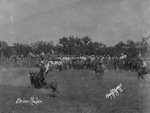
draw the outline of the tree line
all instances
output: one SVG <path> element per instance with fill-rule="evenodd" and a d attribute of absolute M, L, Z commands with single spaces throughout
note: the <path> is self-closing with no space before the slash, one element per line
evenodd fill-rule
<path fill-rule="evenodd" d="M 117 55 L 115 56 L 120 56 L 121 53 L 125 53 L 130 57 L 134 57 L 138 55 L 140 53 L 143 55 L 141 56 L 145 56 L 147 52 L 148 52 L 150 47 L 148 42 L 150 38 L 150 37 L 142 38 L 142 40 L 140 41 L 127 40 L 126 42 L 121 41 L 116 44 L 117 45 L 112 46 L 108 46 L 100 42 L 94 42 L 90 36 L 86 36 L 81 38 L 72 36 L 68 36 L 70 37 L 61 37 L 56 45 L 54 45 L 53 41 L 48 42 L 44 41 L 38 41 L 34 43 L 29 44 L 13 43 L 13 45 L 12 46 L 8 46 L 8 44 L 4 41 L 0 41 L 0 53 L 4 52 L 3 53 L 3 54 L 5 57 L 9 57 L 14 54 L 15 54 L 18 56 L 27 56 L 29 53 L 30 52 L 34 54 L 39 54 L 42 52 L 46 53 L 50 53 L 53 51 L 56 53 L 54 54 L 73 55 L 108 55 L 112 56 Z"/>

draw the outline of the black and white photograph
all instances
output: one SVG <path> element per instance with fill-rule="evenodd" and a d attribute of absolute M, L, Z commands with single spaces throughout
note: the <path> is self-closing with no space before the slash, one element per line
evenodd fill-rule
<path fill-rule="evenodd" d="M 0 113 L 150 113 L 150 0 L 0 0 Z"/>

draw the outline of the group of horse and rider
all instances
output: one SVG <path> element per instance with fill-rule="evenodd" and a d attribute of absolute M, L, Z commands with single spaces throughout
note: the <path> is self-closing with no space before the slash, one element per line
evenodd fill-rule
<path fill-rule="evenodd" d="M 46 78 L 48 74 L 48 72 L 52 70 L 53 66 L 49 60 L 46 64 L 46 62 L 42 60 L 39 66 L 40 67 L 39 71 L 33 72 L 31 72 L 29 71 L 31 83 L 33 85 L 37 88 L 40 87 L 42 87 L 47 84 L 45 81 Z M 102 78 L 103 74 L 104 76 L 105 64 L 104 66 L 103 61 L 100 61 L 96 60 L 95 63 L 94 68 L 93 68 L 96 74 L 96 79 L 99 79 L 100 78 L 100 74 Z M 61 69 L 63 66 L 63 64 L 59 64 L 58 62 L 57 66 L 58 64 L 58 69 Z"/>
<path fill-rule="evenodd" d="M 38 87 L 42 86 L 46 84 L 45 80 L 49 71 L 50 65 L 50 63 L 47 63 L 47 64 L 43 61 L 41 61 L 40 66 L 40 67 L 39 71 L 33 72 L 31 72 L 29 71 L 31 83 L 33 85 L 36 87 Z"/>
<path fill-rule="evenodd" d="M 142 59 L 141 63 L 142 61 L 141 66 L 140 64 L 136 70 L 138 74 L 138 79 L 141 77 L 144 81 L 144 79 L 143 75 L 150 74 L 150 69 L 149 69 L 147 64 L 145 60 L 143 59 Z"/>
<path fill-rule="evenodd" d="M 48 83 L 45 82 L 46 76 L 47 78 L 48 72 L 52 69 L 52 65 L 50 61 L 46 63 L 45 61 L 44 63 L 44 58 L 42 57 L 40 65 L 40 68 L 38 72 L 29 72 L 30 76 L 31 84 L 38 88 L 38 87 L 42 87 Z M 144 80 L 143 75 L 149 73 L 149 69 L 147 68 L 147 64 L 145 60 L 141 58 L 137 59 L 136 58 L 135 69 L 138 74 L 138 80 L 140 76 L 142 78 L 143 78 Z M 95 71 L 96 77 L 95 75 L 95 79 L 97 79 L 102 78 L 104 74 L 105 68 L 106 67 L 104 62 L 103 59 L 96 59 L 94 64 L 93 71 Z M 121 60 L 122 58 L 123 60 L 127 58 L 127 56 L 128 55 L 124 54 L 121 56 Z"/>
<path fill-rule="evenodd" d="M 150 74 L 150 69 L 147 64 L 146 60 L 140 57 L 138 58 L 136 58 L 135 65 L 135 71 L 137 72 L 138 76 L 138 81 L 140 77 L 144 80 L 144 77 L 143 76 L 147 74 Z M 105 67 L 105 63 L 102 62 L 104 61 L 99 61 L 98 60 L 97 65 L 95 65 L 96 80 L 97 79 L 101 78 L 100 77 L 100 74 L 102 78 L 103 77 L 106 65 Z M 127 59 L 127 55 L 126 54 L 122 54 L 121 59 L 122 61 L 126 61 Z"/>
<path fill-rule="evenodd" d="M 29 71 L 30 76 L 31 84 L 32 85 L 36 88 L 41 88 L 45 86 L 47 86 L 44 88 L 51 88 L 55 94 L 58 93 L 59 93 L 57 89 L 57 81 L 55 79 L 50 82 L 51 83 L 46 83 L 45 80 L 49 71 L 50 71 L 50 68 L 51 66 L 49 61 L 47 64 L 43 61 L 41 61 L 40 66 L 40 70 L 37 72 L 31 72 Z"/>

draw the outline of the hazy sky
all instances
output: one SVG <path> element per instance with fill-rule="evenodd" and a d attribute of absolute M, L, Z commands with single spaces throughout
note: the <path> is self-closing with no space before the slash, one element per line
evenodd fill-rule
<path fill-rule="evenodd" d="M 138 41 L 143 37 L 150 35 L 150 0 L 0 0 L 0 12 L 2 32 L 1 37 L 4 40 L 8 43 L 17 42 L 25 43 L 29 43 L 42 40 L 45 41 L 49 41 L 51 40 L 57 43 L 59 39 L 65 36 L 67 37 L 72 35 L 76 37 L 82 37 L 87 35 L 91 36 L 93 41 L 97 41 L 109 45 L 113 45 L 122 40 L 123 41 L 130 39 Z"/>

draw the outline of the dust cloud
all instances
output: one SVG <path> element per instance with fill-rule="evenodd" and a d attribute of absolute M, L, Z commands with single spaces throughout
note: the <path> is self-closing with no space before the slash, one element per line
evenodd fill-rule
<path fill-rule="evenodd" d="M 28 76 L 26 71 L 16 69 L 12 69 L 2 68 L 0 70 L 0 85 L 7 85 L 19 87 L 22 86 L 28 86 L 30 84 L 29 77 L 26 76 Z"/>

